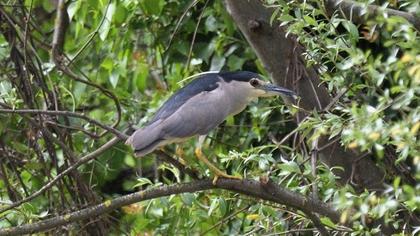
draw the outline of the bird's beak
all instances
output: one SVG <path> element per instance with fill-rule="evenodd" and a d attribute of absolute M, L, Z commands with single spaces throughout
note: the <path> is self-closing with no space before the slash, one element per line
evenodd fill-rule
<path fill-rule="evenodd" d="M 297 99 L 297 94 L 294 92 L 288 89 L 281 87 L 268 83 L 261 86 L 263 90 L 265 90 L 268 96 L 276 96 L 281 95 L 285 97 L 294 98 L 292 99 Z"/>

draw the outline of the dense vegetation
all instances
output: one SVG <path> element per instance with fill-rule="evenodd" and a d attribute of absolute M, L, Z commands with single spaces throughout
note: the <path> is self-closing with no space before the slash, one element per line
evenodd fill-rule
<path fill-rule="evenodd" d="M 45 228 L 56 234 L 67 232 L 100 235 L 110 234 L 157 235 L 268 235 L 279 233 L 372 235 L 379 232 L 401 235 L 414 234 L 420 230 L 420 144 L 419 140 L 420 118 L 420 3 L 416 0 L 358 1 L 365 16 L 348 16 L 345 9 L 334 11 L 331 6 L 333 0 L 286 1 L 282 0 L 250 1 L 263 7 L 269 15 L 263 29 L 284 36 L 284 41 L 274 41 L 268 45 L 260 44 L 238 25 L 258 28 L 264 16 L 255 18 L 257 26 L 238 21 L 234 11 L 227 11 L 225 5 L 232 1 L 190 0 L 81 0 L 75 1 L 53 0 L 6 0 L 0 4 L 0 235 L 9 227 L 28 225 L 61 215 L 64 223 Z M 144 125 L 171 94 L 192 79 L 192 75 L 206 71 L 224 71 L 247 70 L 257 72 L 269 79 L 280 69 L 268 66 L 277 61 L 289 69 L 287 76 L 273 78 L 275 82 L 295 90 L 301 97 L 302 103 L 287 106 L 279 99 L 264 99 L 253 103 L 241 114 L 230 118 L 207 136 L 204 151 L 220 168 L 234 175 L 278 186 L 283 190 L 327 205 L 316 205 L 309 211 L 285 200 L 278 201 L 223 186 L 204 191 L 191 191 L 127 204 L 97 216 L 92 215 L 73 221 L 69 214 L 103 203 L 103 207 L 114 206 L 112 200 L 128 194 L 178 183 L 194 183 L 197 178 L 211 177 L 209 170 L 194 157 L 195 138 L 182 144 L 188 169 L 178 165 L 182 162 L 175 154 L 175 146 L 167 146 L 165 150 L 139 159 L 134 157 L 131 149 L 122 141 L 132 129 Z M 262 61 L 254 51 L 263 48 L 275 48 L 287 41 L 296 44 L 293 54 Z M 307 105 L 317 102 L 296 84 L 314 81 L 313 90 L 325 89 L 325 94 L 315 93 L 320 107 Z M 334 214 L 324 214 L 318 209 L 330 209 Z M 243 13 L 250 2 L 242 1 Z M 381 6 L 374 10 L 366 6 Z"/>

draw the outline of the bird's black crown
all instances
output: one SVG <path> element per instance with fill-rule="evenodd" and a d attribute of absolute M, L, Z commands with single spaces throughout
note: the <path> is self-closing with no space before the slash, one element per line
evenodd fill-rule
<path fill-rule="evenodd" d="M 247 71 L 237 71 L 233 72 L 220 72 L 219 74 L 226 82 L 237 81 L 249 82 L 251 79 L 256 78 L 260 78 L 260 75 L 256 73 Z"/>

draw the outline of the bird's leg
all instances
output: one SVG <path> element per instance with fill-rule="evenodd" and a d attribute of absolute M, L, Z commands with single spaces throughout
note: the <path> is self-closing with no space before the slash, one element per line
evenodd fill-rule
<path fill-rule="evenodd" d="M 178 159 L 182 165 L 183 164 L 185 167 L 186 165 L 186 163 L 184 159 L 182 158 L 184 158 L 184 154 L 185 154 L 181 146 L 180 145 L 176 145 L 176 148 L 175 153 L 178 158 Z"/>
<path fill-rule="evenodd" d="M 198 159 L 207 165 L 208 168 L 212 171 L 215 176 L 213 180 L 213 184 L 215 185 L 219 177 L 234 179 L 242 179 L 242 177 L 235 176 L 229 175 L 216 167 L 216 166 L 211 163 L 202 152 L 202 144 L 205 138 L 205 136 L 200 136 L 199 139 L 198 145 L 195 150 L 195 154 Z"/>

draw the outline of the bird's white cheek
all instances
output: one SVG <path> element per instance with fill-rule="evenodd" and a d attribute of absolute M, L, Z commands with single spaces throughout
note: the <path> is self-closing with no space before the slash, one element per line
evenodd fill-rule
<path fill-rule="evenodd" d="M 253 93 L 253 97 L 259 98 L 257 97 L 263 97 L 270 96 L 266 91 L 258 89 L 254 89 Z"/>

